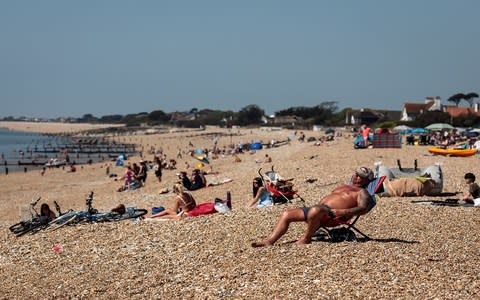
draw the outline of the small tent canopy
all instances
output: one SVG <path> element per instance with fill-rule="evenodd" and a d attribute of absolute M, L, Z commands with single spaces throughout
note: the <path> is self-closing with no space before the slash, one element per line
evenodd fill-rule
<path fill-rule="evenodd" d="M 194 150 L 194 154 L 199 155 L 205 154 L 204 153 L 204 149 L 198 148 Z"/>
<path fill-rule="evenodd" d="M 123 153 L 121 156 L 120 154 L 117 158 L 116 162 L 116 166 L 124 166 L 125 155 L 124 157 Z"/>

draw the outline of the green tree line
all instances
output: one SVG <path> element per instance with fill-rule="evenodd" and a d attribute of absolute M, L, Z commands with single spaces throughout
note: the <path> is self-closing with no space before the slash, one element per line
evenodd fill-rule
<path fill-rule="evenodd" d="M 161 110 L 156 110 L 149 112 L 142 112 L 123 115 L 116 114 L 97 117 L 91 114 L 86 114 L 76 120 L 76 122 L 119 124 L 125 124 L 128 126 L 138 126 L 144 124 L 152 126 L 158 125 L 188 127 L 196 127 L 210 125 L 229 127 L 236 125 L 240 126 L 269 125 L 269 117 L 265 115 L 265 111 L 256 104 L 250 104 L 239 110 L 238 112 L 229 110 L 225 111 L 221 110 L 204 109 L 200 110 L 193 108 L 189 111 L 183 112 L 172 112 L 168 113 Z M 291 107 L 287 109 L 275 112 L 275 116 L 295 116 L 302 119 L 301 125 L 310 126 L 315 124 L 322 125 L 340 125 L 344 119 L 344 111 L 337 112 L 338 107 L 336 102 L 325 102 L 312 107 Z"/>

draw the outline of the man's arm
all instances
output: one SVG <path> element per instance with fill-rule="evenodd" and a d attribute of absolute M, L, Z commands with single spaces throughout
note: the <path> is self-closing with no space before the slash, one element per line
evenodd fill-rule
<path fill-rule="evenodd" d="M 364 189 L 363 189 L 358 193 L 357 200 L 357 206 L 352 208 L 346 209 L 334 209 L 332 210 L 336 217 L 341 220 L 347 220 L 351 218 L 353 216 L 361 215 L 367 213 L 370 206 L 371 201 L 373 201 L 372 196 Z"/>

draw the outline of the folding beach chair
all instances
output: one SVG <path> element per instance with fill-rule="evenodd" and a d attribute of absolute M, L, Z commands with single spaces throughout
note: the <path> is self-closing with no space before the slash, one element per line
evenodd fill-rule
<path fill-rule="evenodd" d="M 274 171 L 273 165 L 271 171 L 266 172 L 264 177 L 261 173 L 261 167 L 258 172 L 263 181 L 264 185 L 268 190 L 272 198 L 274 205 L 277 204 L 291 203 L 293 199 L 297 198 L 304 202 L 304 200 L 298 193 L 294 188 L 293 181 L 292 183 L 293 178 L 287 179 L 283 179 L 278 173 Z"/>
<path fill-rule="evenodd" d="M 359 234 L 366 240 L 372 239 L 367 235 L 362 232 L 354 226 L 358 220 L 361 216 L 361 214 L 347 221 L 342 223 L 337 226 L 328 228 L 326 227 L 321 227 L 313 237 L 320 241 L 324 240 L 332 242 L 351 241 L 355 241 L 357 240 L 355 232 Z M 370 181 L 366 188 L 369 193 L 375 200 L 375 205 L 369 210 L 371 211 L 376 204 L 375 194 L 383 192 L 383 182 L 386 178 L 386 176 L 380 176 L 382 177 L 377 177 Z"/>

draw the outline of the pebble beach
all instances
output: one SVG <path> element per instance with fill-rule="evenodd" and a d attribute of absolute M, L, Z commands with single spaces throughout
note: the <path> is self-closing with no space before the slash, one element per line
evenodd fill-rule
<path fill-rule="evenodd" d="M 359 219 L 356 227 L 372 238 L 367 241 L 333 243 L 317 241 L 301 246 L 292 244 L 305 231 L 305 223 L 293 223 L 287 233 L 273 247 L 252 248 L 251 243 L 269 235 L 283 210 L 304 205 L 299 199 L 287 204 L 260 209 L 249 209 L 245 206 L 252 196 L 251 182 L 261 168 L 263 172 L 273 169 L 286 178 L 293 178 L 294 186 L 307 205 L 315 204 L 337 186 L 348 182 L 354 170 L 360 166 L 373 168 L 376 162 L 394 168 L 399 159 L 405 167 L 412 167 L 416 158 L 420 168 L 440 163 L 444 177 L 444 192 L 452 194 L 463 191 L 463 175 L 469 171 L 480 177 L 478 155 L 467 157 L 446 157 L 429 155 L 425 146 L 408 146 L 403 144 L 401 149 L 353 149 L 353 135 L 347 131 L 333 140 L 321 144 L 293 139 L 289 144 L 239 155 L 241 162 L 234 162 L 232 155 L 209 160 L 213 173 L 206 176 L 207 184 L 232 179 L 227 183 L 191 192 L 199 204 L 225 197 L 227 190 L 232 194 L 233 211 L 173 221 L 152 221 L 138 220 L 62 227 L 58 230 L 17 237 L 7 229 L 27 214 L 30 201 L 39 197 L 52 207 L 55 199 L 63 209 L 85 209 L 85 198 L 90 191 L 94 191 L 94 206 L 103 212 L 121 204 L 148 209 L 159 206 L 170 207 L 174 196 L 170 193 L 161 194 L 162 189 L 170 189 L 186 165 L 193 166 L 199 162 L 185 154 L 179 159 L 176 170 L 164 170 L 161 182 L 149 171 L 145 187 L 132 191 L 116 192 L 121 183 L 106 175 L 107 162 L 79 166 L 74 174 L 60 168 L 49 169 L 42 177 L 39 171 L 0 174 L 2 185 L 0 196 L 0 298 L 5 299 L 98 299 L 402 299 L 480 299 L 480 209 L 472 207 L 452 207 L 414 204 L 412 200 L 443 200 L 453 196 L 397 197 L 377 197 L 377 206 L 369 213 Z M 282 141 L 293 135 L 293 130 L 232 129 L 208 128 L 203 131 L 186 131 L 144 135 L 140 134 L 123 136 L 121 140 L 144 147 L 144 159 L 153 160 L 147 149 L 161 147 L 168 158 L 176 158 L 177 149 L 187 150 L 190 142 L 196 148 L 212 148 L 215 139 L 220 148 L 231 143 Z M 45 123 L 30 125 L 0 122 L 0 127 L 45 133 L 70 132 L 91 129 L 90 125 L 59 124 L 55 126 Z M 108 171 L 121 175 L 124 168 L 111 165 Z M 306 137 L 320 137 L 324 132 L 304 131 Z M 266 153 L 272 158 L 272 163 L 259 163 Z M 139 162 L 141 157 L 130 157 L 128 162 Z M 53 245 L 61 245 L 62 251 L 52 251 Z"/>

